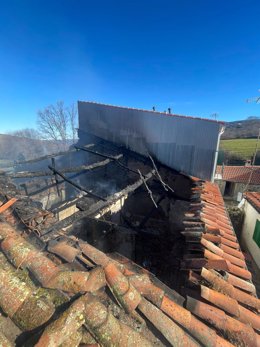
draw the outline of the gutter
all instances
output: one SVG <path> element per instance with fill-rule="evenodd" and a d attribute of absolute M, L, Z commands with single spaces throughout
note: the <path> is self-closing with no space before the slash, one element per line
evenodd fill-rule
<path fill-rule="evenodd" d="M 211 182 L 214 183 L 214 179 L 216 170 L 217 162 L 219 150 L 220 138 L 222 134 L 223 134 L 225 130 L 225 126 L 222 126 L 219 132 L 218 137 L 216 150 L 215 154 L 214 163 L 211 179 Z"/>

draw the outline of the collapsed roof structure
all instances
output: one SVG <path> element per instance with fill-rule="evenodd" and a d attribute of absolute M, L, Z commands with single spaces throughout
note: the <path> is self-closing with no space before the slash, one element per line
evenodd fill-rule
<path fill-rule="evenodd" d="M 19 164 L 13 173 L 0 175 L 0 266 L 1 270 L 0 293 L 0 345 L 7 346 L 179 346 L 260 346 L 260 322 L 259 315 L 260 303 L 248 268 L 246 256 L 241 250 L 217 185 L 204 180 L 180 173 L 162 164 L 152 155 L 143 156 L 115 143 L 91 134 L 85 134 L 70 151 Z"/>

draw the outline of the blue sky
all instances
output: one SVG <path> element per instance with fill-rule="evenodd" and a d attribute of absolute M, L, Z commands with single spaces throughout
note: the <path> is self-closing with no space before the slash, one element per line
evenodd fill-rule
<path fill-rule="evenodd" d="M 118 105 L 151 109 L 154 104 L 158 110 L 163 111 L 170 106 L 174 113 L 207 117 L 216 111 L 219 115 L 219 119 L 227 121 L 241 119 L 251 116 L 260 116 L 260 105 L 245 103 L 246 98 L 259 95 L 260 79 L 260 0 L 159 0 L 120 1 L 56 0 L 0 0 L 0 133 L 16 129 L 36 126 L 37 110 L 63 99 L 67 105 L 78 100 L 89 100 Z"/>

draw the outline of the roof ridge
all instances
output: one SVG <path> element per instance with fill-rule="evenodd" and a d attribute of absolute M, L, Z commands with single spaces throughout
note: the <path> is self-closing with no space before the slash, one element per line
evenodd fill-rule
<path fill-rule="evenodd" d="M 103 103 L 92 101 L 77 100 L 79 101 L 77 102 L 93 104 L 111 107 L 116 108 L 120 108 L 129 110 L 133 110 L 145 112 L 151 112 L 156 114 L 160 114 L 160 115 L 176 117 L 192 119 L 203 120 L 224 125 L 226 123 L 223 121 L 219 121 L 207 118 L 202 118 L 204 117 L 186 115 L 174 114 L 165 112 L 157 111 L 150 110 L 137 108 L 124 106 L 120 106 L 116 105 Z"/>

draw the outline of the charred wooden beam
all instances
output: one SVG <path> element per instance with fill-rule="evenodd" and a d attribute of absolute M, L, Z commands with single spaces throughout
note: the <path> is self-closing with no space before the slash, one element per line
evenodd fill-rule
<path fill-rule="evenodd" d="M 127 148 L 123 145 L 113 143 L 100 137 L 96 136 L 89 132 L 78 129 L 78 135 L 80 139 L 85 139 L 86 137 L 92 142 L 96 143 L 97 145 L 102 147 L 106 149 L 117 150 L 119 150 L 126 158 L 130 157 L 136 160 L 137 161 L 150 166 L 150 161 L 147 157 L 140 154 L 131 150 L 131 149 Z"/>
<path fill-rule="evenodd" d="M 127 170 L 136 174 L 139 175 L 138 171 L 130 169 L 130 168 L 125 165 L 117 159 L 116 158 L 116 157 L 111 156 L 98 152 L 88 149 L 84 147 L 74 145 L 76 146 L 73 146 L 77 149 L 85 151 L 89 153 L 91 153 L 95 155 L 110 159 L 115 161 L 118 165 L 126 170 Z"/>
<path fill-rule="evenodd" d="M 70 216 L 56 223 L 51 227 L 43 231 L 42 230 L 43 240 L 47 241 L 58 236 L 62 228 L 68 228 L 76 221 L 85 217 L 93 217 L 97 218 L 103 215 L 108 212 L 111 208 L 117 204 L 119 204 L 137 189 L 143 184 L 143 180 L 140 179 L 133 184 L 128 186 L 121 191 L 109 197 L 108 197 L 106 201 L 99 201 L 91 205 L 87 204 L 84 208 L 83 199 L 79 199 L 82 203 L 77 205 L 81 210 Z M 154 169 L 147 174 L 143 177 L 147 181 L 152 178 L 154 174 Z"/>
<path fill-rule="evenodd" d="M 56 183 L 53 183 L 49 185 L 46 182 L 46 186 L 44 186 L 44 187 L 32 192 L 25 194 L 30 197 L 31 197 L 39 194 L 46 191 L 48 189 L 50 189 L 56 186 Z M 60 180 L 57 184 L 59 185 L 64 183 L 65 182 L 64 180 Z M 80 174 L 76 174 L 69 178 L 74 178 Z M 24 187 L 24 185 L 20 185 L 23 187 Z"/>
<path fill-rule="evenodd" d="M 70 199 L 72 198 L 66 199 L 64 200 L 52 205 L 51 210 L 53 214 L 59 213 L 60 212 L 67 208 L 71 207 L 76 205 L 76 201 L 81 198 L 75 197 L 74 198 Z"/>
<path fill-rule="evenodd" d="M 141 174 L 136 170 L 131 169 L 127 166 L 114 157 L 98 152 L 95 151 L 90 149 L 75 145 L 74 147 L 77 149 L 80 149 L 89 153 L 106 158 L 108 158 L 115 161 L 116 165 L 117 164 L 124 169 L 129 171 L 137 175 Z M 165 183 L 163 181 L 161 177 L 157 168 L 153 170 L 154 174 L 154 178 L 161 183 L 166 191 L 169 195 L 171 197 L 173 197 L 179 200 L 187 201 L 190 202 L 190 198 L 184 198 L 181 196 L 175 193 L 174 190 Z M 153 162 L 154 166 L 155 166 L 154 160 Z M 159 173 L 156 173 L 156 169 L 157 171 Z M 150 194 L 151 198 L 152 198 L 151 194 L 149 193 Z M 141 176 L 143 176 L 144 177 L 142 173 Z M 124 148 L 119 148 L 122 149 Z M 149 188 L 148 191 L 149 192 Z"/>
<path fill-rule="evenodd" d="M 88 214 L 96 216 L 95 214 L 97 213 L 101 216 L 108 212 L 110 209 L 111 205 L 113 205 L 118 202 L 125 199 L 126 198 L 142 185 L 144 181 L 148 181 L 152 176 L 154 174 L 154 170 L 153 170 L 150 172 L 141 179 L 140 179 L 131 185 L 128 186 L 119 192 L 116 193 L 112 195 L 107 198 L 106 202 L 99 201 L 99 202 L 90 206 L 88 204 L 84 207 L 84 199 L 81 199 L 80 204 L 77 204 L 78 208 L 82 210 L 86 210 L 90 213 Z"/>
<path fill-rule="evenodd" d="M 77 149 L 73 149 L 71 150 L 58 152 L 56 153 L 43 156 L 33 159 L 29 160 L 16 162 L 14 165 L 15 166 L 22 164 L 32 163 L 47 159 L 52 158 L 63 155 L 66 155 L 77 151 Z M 86 148 L 94 147 L 93 146 L 95 145 L 93 144 L 88 144 L 85 146 L 81 148 L 87 147 Z"/>
<path fill-rule="evenodd" d="M 89 191 L 83 187 L 76 183 L 71 180 L 62 174 L 61 172 L 50 166 L 47 167 L 56 175 L 60 176 L 63 180 L 67 182 L 79 190 L 84 192 L 93 197 L 100 200 L 106 201 L 106 199 L 100 196 Z"/>
<path fill-rule="evenodd" d="M 55 178 L 56 188 L 58 196 L 61 197 L 61 195 L 58 184 L 58 176 L 55 172 L 55 176 L 54 174 Z M 55 170 L 56 167 L 55 160 L 55 158 L 51 158 L 52 166 Z"/>
<path fill-rule="evenodd" d="M 46 181 L 46 185 L 44 187 L 37 190 L 29 193 L 27 194 L 26 195 L 30 196 L 28 197 L 34 196 L 54 187 L 55 187 L 56 183 L 47 184 L 49 183 L 47 182 Z M 85 171 L 81 171 L 79 172 L 74 174 L 69 177 L 69 179 L 73 179 L 85 173 Z M 64 183 L 65 182 L 62 178 L 57 184 L 59 185 Z M 45 180 L 47 181 L 47 179 Z M 21 186 L 23 186 L 22 184 Z"/>
<path fill-rule="evenodd" d="M 124 156 L 120 154 L 112 158 L 115 158 L 113 159 L 108 159 L 88 165 L 84 165 L 68 168 L 60 169 L 59 172 L 64 173 L 74 173 L 78 172 L 89 171 L 106 165 L 114 161 L 115 160 L 119 159 Z M 49 171 L 28 172 L 26 171 L 27 172 L 22 172 L 12 173 L 8 175 L 9 177 L 14 178 L 29 178 L 38 177 L 49 176 L 53 175 L 53 173 Z"/>

